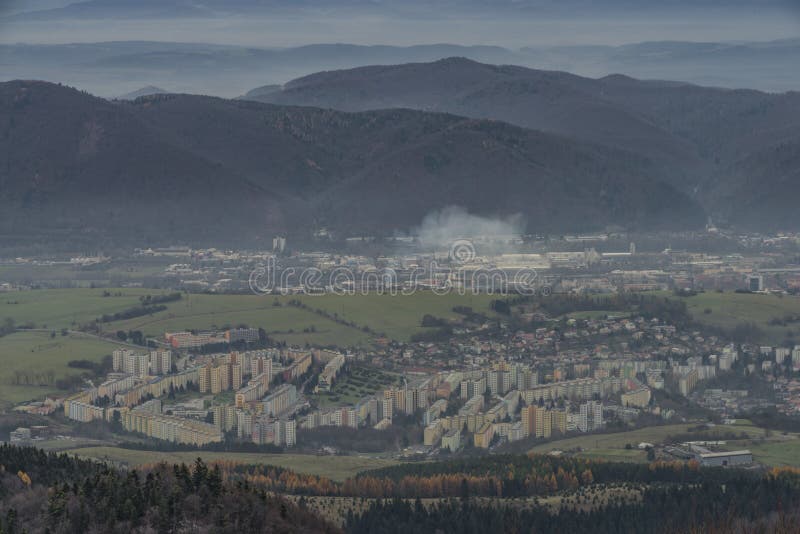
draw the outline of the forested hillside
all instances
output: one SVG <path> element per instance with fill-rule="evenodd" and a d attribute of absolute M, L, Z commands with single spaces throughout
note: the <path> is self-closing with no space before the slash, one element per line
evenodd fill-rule
<path fill-rule="evenodd" d="M 797 166 L 791 157 L 797 153 L 796 146 L 800 138 L 800 94 L 793 92 L 778 94 L 749 90 L 729 90 L 668 81 L 642 81 L 618 74 L 594 79 L 563 72 L 539 70 L 507 65 L 489 65 L 458 57 L 433 62 L 374 66 L 312 74 L 287 83 L 283 90 L 251 97 L 265 102 L 326 107 L 353 112 L 397 107 L 448 112 L 470 117 L 496 119 L 528 128 L 551 132 L 636 153 L 663 171 L 664 180 L 703 204 L 710 214 L 748 228 L 796 228 L 800 221 L 785 199 L 797 197 Z"/>
<path fill-rule="evenodd" d="M 5 534 L 49 532 L 54 533 L 115 532 L 337 532 L 336 528 L 285 500 L 250 488 L 246 485 L 226 483 L 219 467 L 209 467 L 199 460 L 192 466 L 159 464 L 145 473 L 116 470 L 105 465 L 79 460 L 63 455 L 49 454 L 33 448 L 20 448 L 4 445 L 0 449 L 0 532 Z"/>
<path fill-rule="evenodd" d="M 531 231 L 591 230 L 609 226 L 660 229 L 695 229 L 704 223 L 703 209 L 669 183 L 663 169 L 642 155 L 496 122 L 421 111 L 391 110 L 350 113 L 184 95 L 156 95 L 129 102 L 109 102 L 66 87 L 39 82 L 9 82 L 0 86 L 0 169 L 0 220 L 6 237 L 84 240 L 98 246 L 110 238 L 149 243 L 189 239 L 196 242 L 220 240 L 247 242 L 267 241 L 276 232 L 310 233 L 320 227 L 358 235 L 391 234 L 416 227 L 432 211 L 455 205 L 484 216 L 521 215 Z"/>
<path fill-rule="evenodd" d="M 407 464 L 366 472 L 342 482 L 268 466 L 248 466 L 225 461 L 207 465 L 199 459 L 192 465 L 152 464 L 129 470 L 38 450 L 0 445 L 0 532 L 6 534 L 26 532 L 338 532 L 338 527 L 328 522 L 333 512 L 348 533 L 387 532 L 506 532 L 679 533 L 702 532 L 792 533 L 800 519 L 800 471 L 790 468 L 762 471 L 699 467 L 696 462 L 615 463 L 534 455 L 502 455 Z M 328 509 L 326 521 L 315 514 L 326 508 L 314 499 L 337 499 L 336 510 Z"/>

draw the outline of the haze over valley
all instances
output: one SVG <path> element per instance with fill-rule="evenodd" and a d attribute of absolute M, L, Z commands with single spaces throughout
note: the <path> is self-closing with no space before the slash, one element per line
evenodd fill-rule
<path fill-rule="evenodd" d="M 8 0 L 0 5 L 0 534 L 187 533 L 462 534 L 466 532 L 612 534 L 796 534 L 800 519 L 800 11 L 794 0 Z"/>

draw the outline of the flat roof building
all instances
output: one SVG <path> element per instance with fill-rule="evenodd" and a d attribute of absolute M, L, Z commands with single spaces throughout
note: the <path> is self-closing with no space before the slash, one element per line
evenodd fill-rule
<path fill-rule="evenodd" d="M 749 465 L 753 463 L 752 453 L 748 450 L 740 450 L 738 451 L 721 452 L 711 453 L 699 453 L 696 458 L 702 466 L 734 466 Z"/>

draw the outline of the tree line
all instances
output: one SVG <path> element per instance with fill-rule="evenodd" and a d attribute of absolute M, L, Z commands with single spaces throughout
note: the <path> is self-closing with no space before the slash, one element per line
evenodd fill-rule
<path fill-rule="evenodd" d="M 496 532 L 537 533 L 564 532 L 602 534 L 630 534 L 705 533 L 718 534 L 734 532 L 788 534 L 797 532 L 800 521 L 800 475 L 797 470 L 777 470 L 755 479 L 749 476 L 730 476 L 724 484 L 707 481 L 696 484 L 647 486 L 638 500 L 601 504 L 588 510 L 578 509 L 563 510 L 556 514 L 543 505 L 521 506 L 511 503 L 491 503 L 466 497 L 447 500 L 425 507 L 420 500 L 412 501 L 400 499 L 376 500 L 361 514 L 348 513 L 345 530 L 353 534 L 388 534 L 412 532 L 435 532 L 444 534 Z"/>
<path fill-rule="evenodd" d="M 49 454 L 33 448 L 19 448 L 6 445 L 0 447 L 0 532 L 7 534 L 30 532 L 71 533 L 82 532 L 248 532 L 306 532 L 333 533 L 339 530 L 312 513 L 298 507 L 285 499 L 241 483 L 226 483 L 219 467 L 209 467 L 199 457 L 193 465 L 160 463 L 145 470 L 118 470 L 107 465 L 80 460 L 64 455 Z"/>

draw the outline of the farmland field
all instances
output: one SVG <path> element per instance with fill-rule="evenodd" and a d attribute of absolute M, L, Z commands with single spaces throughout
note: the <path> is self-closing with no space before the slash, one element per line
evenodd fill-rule
<path fill-rule="evenodd" d="M 0 338 L 0 406 L 34 399 L 58 391 L 54 386 L 54 381 L 69 375 L 81 374 L 81 370 L 68 367 L 67 363 L 71 360 L 82 359 L 100 361 L 102 357 L 111 353 L 119 345 L 74 333 L 63 337 L 59 332 L 52 338 L 49 332 L 29 331 L 22 331 Z M 47 383 L 47 386 L 28 385 L 28 383 L 37 384 Z"/>
<path fill-rule="evenodd" d="M 208 463 L 217 460 L 233 461 L 245 464 L 256 464 L 271 465 L 290 469 L 299 473 L 317 475 L 340 481 L 366 470 L 382 468 L 397 464 L 394 460 L 362 456 L 320 456 L 300 454 L 276 454 L 213 452 L 202 451 L 178 452 L 144 451 L 126 449 L 115 447 L 88 447 L 68 450 L 64 452 L 82 457 L 106 460 L 133 466 L 163 461 L 169 463 L 193 463 L 198 456 Z"/>
<path fill-rule="evenodd" d="M 772 318 L 781 318 L 790 314 L 800 314 L 800 297 L 794 296 L 783 296 L 763 294 L 705 292 L 691 297 L 669 297 L 679 298 L 687 304 L 689 311 L 695 320 L 701 323 L 724 328 L 731 329 L 744 322 L 753 322 L 764 331 L 764 342 L 775 344 L 781 344 L 787 337 L 800 336 L 800 323 L 790 324 L 786 326 L 768 324 Z M 710 313 L 705 312 L 710 309 Z"/>
<path fill-rule="evenodd" d="M 581 449 L 576 455 L 583 457 L 603 459 L 611 461 L 646 461 L 646 453 L 635 449 L 640 442 L 656 444 L 662 444 L 670 436 L 675 436 L 688 433 L 697 424 L 678 424 L 649 427 L 630 431 L 604 434 L 591 434 L 563 439 L 541 444 L 532 448 L 531 452 L 544 454 L 554 450 L 560 450 L 566 452 Z M 720 425 L 707 432 L 718 433 L 732 432 L 739 434 L 743 432 L 754 438 L 764 436 L 764 430 L 754 426 L 746 421 L 740 421 L 733 425 Z M 763 461 L 757 453 L 753 450 L 756 460 Z M 633 449 L 626 449 L 627 444 L 631 445 Z"/>
<path fill-rule="evenodd" d="M 478 312 L 490 314 L 489 306 L 491 301 L 498 297 L 489 295 L 461 295 L 455 294 L 439 295 L 426 291 L 422 291 L 409 295 L 383 295 L 375 293 L 348 296 L 328 295 L 316 297 L 306 296 L 299 299 L 313 309 L 321 309 L 361 325 L 366 325 L 376 332 L 385 334 L 390 338 L 407 341 L 413 334 L 426 330 L 419 325 L 423 315 L 428 314 L 443 318 L 453 318 L 458 316 L 452 310 L 454 306 L 467 306 Z"/>
<path fill-rule="evenodd" d="M 368 344 L 375 335 L 383 333 L 400 340 L 408 340 L 414 333 L 427 330 L 419 325 L 425 312 L 441 317 L 454 317 L 453 307 L 457 305 L 471 306 L 477 311 L 488 312 L 489 296 L 438 296 L 431 293 L 418 293 L 410 296 L 368 295 L 338 296 L 278 296 L 185 294 L 181 300 L 168 303 L 166 310 L 150 315 L 100 324 L 103 331 L 112 336 L 118 330 L 141 330 L 148 336 L 161 338 L 166 331 L 190 329 L 209 329 L 242 324 L 264 328 L 271 338 L 293 345 L 317 345 L 362 346 Z M 54 381 L 69 374 L 79 374 L 78 370 L 67 368 L 67 362 L 76 359 L 99 360 L 117 347 L 113 343 L 76 334 L 60 335 L 60 329 L 72 329 L 103 316 L 138 306 L 142 295 L 165 293 L 157 290 L 133 289 L 65 289 L 23 291 L 4 294 L 0 298 L 0 321 L 10 317 L 19 325 L 31 325 L 56 331 L 56 336 L 51 339 L 49 331 L 37 332 L 32 331 L 18 332 L 0 339 L 0 362 L 4 363 L 0 375 L 0 406 L 30 400 L 55 392 Z M 369 388 L 366 382 L 362 388 L 343 382 L 337 392 L 347 398 Z M 13 380 L 20 373 L 31 375 L 49 372 L 45 380 Z M 292 300 L 301 301 L 305 307 L 289 305 Z M 44 384 L 48 386 L 34 386 L 27 383 Z"/>
<path fill-rule="evenodd" d="M 147 294 L 156 295 L 164 292 L 157 290 L 133 289 L 56 289 L 13 292 L 0 294 L 0 321 L 11 317 L 18 325 L 30 323 L 39 328 L 72 328 L 95 319 L 103 315 L 120 311 L 140 304 L 139 297 Z"/>
<path fill-rule="evenodd" d="M 756 460 L 771 466 L 787 466 L 800 467 L 800 436 L 793 434 L 787 435 L 774 435 L 772 438 L 763 440 L 737 440 L 728 442 L 723 448 L 726 450 L 736 450 L 747 449 L 751 451 Z"/>
<path fill-rule="evenodd" d="M 489 313 L 489 303 L 494 297 L 486 295 L 436 295 L 430 292 L 419 292 L 412 295 L 398 296 L 372 294 L 307 296 L 230 295 L 187 294 L 179 301 L 167 303 L 168 309 L 154 314 L 121 321 L 100 324 L 109 333 L 119 330 L 142 330 L 147 336 L 160 337 L 166 330 L 205 329 L 242 324 L 263 328 L 275 339 L 298 345 L 310 344 L 352 346 L 367 343 L 372 336 L 363 330 L 365 326 L 377 334 L 385 334 L 391 338 L 406 341 L 415 333 L 426 331 L 420 324 L 422 317 L 426 313 L 445 318 L 455 318 L 454 305 L 471 306 L 475 311 Z M 0 301 L 0 319 L 11 318 L 18 324 L 32 323 L 39 327 L 56 328 L 73 327 L 93 320 L 103 315 L 121 311 L 138 305 L 140 295 L 161 293 L 156 290 L 132 289 L 69 289 L 25 291 L 6 294 Z M 288 305 L 292 300 L 303 302 L 304 308 Z M 339 319 L 353 324 L 342 324 Z M 112 296 L 103 296 L 105 291 Z"/>
<path fill-rule="evenodd" d="M 181 301 L 170 303 L 167 310 L 153 315 L 109 324 L 107 329 L 140 330 L 151 336 L 161 335 L 164 331 L 192 328 L 207 328 L 240 324 L 263 327 L 272 337 L 295 344 L 312 343 L 324 344 L 353 345 L 365 342 L 370 337 L 359 328 L 367 325 L 372 331 L 400 340 L 408 340 L 412 334 L 426 330 L 419 325 L 423 315 L 427 313 L 440 317 L 451 318 L 457 316 L 451 309 L 457 305 L 472 306 L 475 310 L 487 312 L 492 297 L 484 295 L 474 296 L 446 295 L 438 296 L 430 292 L 420 292 L 413 295 L 399 296 L 371 294 L 346 296 L 339 295 L 304 296 L 217 295 L 186 295 Z M 341 324 L 329 318 L 334 317 L 354 323 L 355 327 Z M 308 306 L 303 308 L 287 305 L 293 299 Z M 302 332 L 313 325 L 315 332 Z M 316 310 L 324 311 L 328 317 L 318 314 Z"/>

